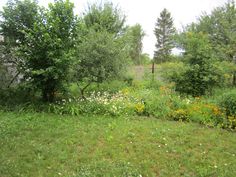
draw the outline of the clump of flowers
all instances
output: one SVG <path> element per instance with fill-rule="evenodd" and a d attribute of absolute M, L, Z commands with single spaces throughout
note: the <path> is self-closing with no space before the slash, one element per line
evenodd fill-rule
<path fill-rule="evenodd" d="M 181 109 L 179 109 L 174 111 L 170 114 L 170 118 L 176 121 L 188 121 L 189 119 L 189 115 L 187 111 L 188 110 Z"/>
<path fill-rule="evenodd" d="M 135 104 L 135 110 L 139 115 L 143 114 L 145 110 L 145 106 L 144 103 L 140 102 L 140 103 Z"/>
<path fill-rule="evenodd" d="M 75 115 L 82 114 L 92 114 L 111 115 L 115 116 L 120 115 L 131 115 L 136 113 L 140 114 L 144 112 L 144 104 L 138 98 L 131 96 L 128 94 L 128 90 L 123 90 L 116 93 L 100 92 L 92 92 L 86 99 L 76 98 L 62 99 L 61 101 L 57 101 L 56 104 L 53 104 L 49 107 L 50 111 L 59 114 L 71 114 Z"/>

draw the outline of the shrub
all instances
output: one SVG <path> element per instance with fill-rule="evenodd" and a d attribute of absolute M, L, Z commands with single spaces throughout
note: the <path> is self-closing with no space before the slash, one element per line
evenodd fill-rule
<path fill-rule="evenodd" d="M 183 109 L 179 109 L 177 110 L 172 112 L 169 117 L 174 120 L 177 121 L 189 121 L 189 115 L 187 111 Z"/>
<path fill-rule="evenodd" d="M 228 128 L 235 128 L 236 126 L 236 94 L 235 92 L 232 92 L 228 93 L 224 95 L 223 94 L 222 102 L 221 100 L 220 105 L 225 112 L 228 122 Z"/>
<path fill-rule="evenodd" d="M 231 86 L 232 86 L 233 82 L 233 75 L 236 70 L 236 65 L 234 63 L 226 61 L 219 61 L 215 63 L 215 67 L 216 67 L 218 71 L 221 76 L 220 86 L 224 87 Z"/>
<path fill-rule="evenodd" d="M 231 92 L 229 93 L 228 93 L 224 95 L 223 96 L 222 100 L 220 104 L 225 111 L 226 112 L 226 116 L 235 116 L 236 114 L 236 94 L 235 92 Z"/>
<path fill-rule="evenodd" d="M 0 105 L 7 107 L 11 110 L 14 110 L 14 107 L 18 105 L 24 104 L 28 102 L 33 102 L 37 99 L 36 98 L 33 92 L 32 93 L 32 89 L 21 85 L 21 86 L 14 87 L 5 89 L 1 89 L 0 92 Z"/>
<path fill-rule="evenodd" d="M 221 81 L 221 74 L 215 65 L 215 59 L 213 55 L 212 48 L 206 35 L 199 33 L 187 33 L 182 43 L 183 47 L 185 50 L 185 58 L 187 62 L 186 66 L 188 67 L 186 71 L 175 77 L 173 77 L 173 80 L 176 84 L 176 90 L 182 93 L 194 96 L 201 96 L 207 93 L 211 92 L 214 87 L 220 85 Z"/>
<path fill-rule="evenodd" d="M 181 61 L 177 62 L 168 62 L 160 64 L 160 74 L 162 78 L 166 80 L 171 81 L 174 79 L 172 78 L 178 77 L 180 75 L 187 69 L 183 62 L 179 62 Z"/>

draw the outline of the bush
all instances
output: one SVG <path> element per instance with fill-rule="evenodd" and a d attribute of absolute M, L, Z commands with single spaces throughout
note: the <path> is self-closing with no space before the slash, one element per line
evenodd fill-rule
<path fill-rule="evenodd" d="M 169 117 L 174 120 L 177 121 L 189 121 L 189 115 L 187 111 L 183 109 L 179 109 L 177 110 L 172 112 Z"/>
<path fill-rule="evenodd" d="M 228 122 L 227 127 L 230 128 L 234 128 L 232 129 L 236 128 L 236 93 L 234 92 L 230 92 L 232 93 L 228 93 L 224 95 L 223 94 L 222 102 L 221 100 L 220 105 L 225 112 Z"/>
<path fill-rule="evenodd" d="M 234 63 L 226 61 L 219 61 L 215 63 L 215 66 L 221 77 L 220 85 L 221 87 L 225 87 L 232 86 L 233 84 L 233 74 L 236 70 L 236 65 Z"/>
<path fill-rule="evenodd" d="M 236 114 L 236 93 L 234 92 L 230 92 L 232 93 L 228 93 L 224 95 L 223 96 L 222 100 L 220 104 L 225 111 L 226 112 L 226 116 L 235 116 Z"/>
<path fill-rule="evenodd" d="M 198 65 L 194 65 L 194 66 L 188 68 L 185 73 L 182 74 L 173 79 L 175 81 L 176 85 L 176 91 L 189 95 L 195 96 L 195 97 L 204 95 L 212 92 L 212 90 L 215 86 L 219 86 L 222 80 L 220 75 L 215 67 L 211 66 L 206 66 L 206 68 L 203 67 Z"/>
<path fill-rule="evenodd" d="M 183 41 L 183 45 L 185 50 L 185 54 L 184 56 L 187 62 L 186 67 L 187 65 L 187 70 L 173 78 L 173 80 L 176 84 L 176 90 L 182 93 L 194 96 L 201 96 L 212 91 L 213 88 L 221 84 L 221 74 L 215 64 L 216 59 L 214 57 L 213 53 L 212 48 L 208 39 L 207 36 L 201 33 L 187 33 Z"/>
<path fill-rule="evenodd" d="M 0 92 L 0 105 L 5 107 L 9 107 L 9 109 L 14 110 L 14 107 L 19 105 L 24 104 L 28 102 L 34 102 L 36 98 L 31 88 L 28 88 L 24 86 L 17 86 L 19 87 L 14 87 L 5 89 L 1 89 Z"/>
<path fill-rule="evenodd" d="M 180 62 L 168 62 L 160 64 L 160 72 L 161 78 L 162 78 L 169 81 L 173 81 L 173 78 L 178 77 L 180 75 L 187 69 L 183 62 L 179 61 Z"/>

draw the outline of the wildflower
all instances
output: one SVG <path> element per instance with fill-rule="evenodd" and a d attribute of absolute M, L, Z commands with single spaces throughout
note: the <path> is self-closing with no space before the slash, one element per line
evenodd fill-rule
<path fill-rule="evenodd" d="M 190 104 L 191 102 L 191 100 L 186 98 L 184 101 L 187 103 L 185 104 Z"/>
<path fill-rule="evenodd" d="M 143 103 L 139 103 L 135 105 L 135 109 L 138 114 L 139 112 L 139 114 L 144 112 L 145 107 Z"/>

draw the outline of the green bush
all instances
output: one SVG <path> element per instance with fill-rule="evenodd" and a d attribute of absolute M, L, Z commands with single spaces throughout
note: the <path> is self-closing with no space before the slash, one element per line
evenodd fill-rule
<path fill-rule="evenodd" d="M 221 87 L 225 87 L 232 86 L 233 82 L 233 74 L 236 70 L 236 65 L 234 63 L 226 61 L 219 61 L 215 63 L 215 66 L 221 77 L 220 85 Z"/>
<path fill-rule="evenodd" d="M 20 86 L 16 87 L 4 89 L 1 89 L 0 92 L 0 105 L 10 107 L 8 108 L 13 110 L 15 106 L 27 103 L 28 102 L 33 102 L 37 99 L 36 98 L 31 88 L 28 88 L 24 86 Z"/>
<path fill-rule="evenodd" d="M 212 92 L 213 88 L 220 85 L 221 81 L 222 81 L 221 76 L 217 71 L 217 68 L 216 68 L 212 66 L 206 66 L 206 68 L 199 65 L 195 65 L 190 67 L 189 68 L 186 72 L 181 75 L 177 76 L 173 80 L 175 81 L 176 85 L 176 91 L 189 95 L 195 96 L 195 97 L 204 95 Z"/>
<path fill-rule="evenodd" d="M 178 61 L 174 62 L 168 62 L 160 64 L 160 74 L 161 78 L 166 79 L 164 80 L 172 81 L 173 79 L 173 78 L 177 77 L 183 73 L 187 68 L 184 64 L 184 63 L 180 61 L 176 62 Z"/>
<path fill-rule="evenodd" d="M 169 115 L 170 119 L 177 121 L 189 121 L 190 118 L 188 117 L 190 117 L 187 111 L 183 109 L 177 109 L 179 110 L 174 111 Z"/>
<path fill-rule="evenodd" d="M 173 77 L 173 80 L 176 84 L 176 91 L 186 94 L 194 96 L 201 96 L 211 92 L 214 87 L 221 85 L 222 77 L 221 73 L 216 66 L 216 60 L 213 55 L 212 48 L 208 39 L 207 36 L 202 33 L 187 33 L 183 41 L 183 45 L 185 50 L 185 54 L 184 56 L 186 61 L 187 61 L 186 65 L 187 69 L 182 73 Z"/>
<path fill-rule="evenodd" d="M 226 112 L 226 116 L 235 116 L 236 114 L 236 92 L 232 92 L 228 93 L 224 95 L 223 96 L 222 100 L 220 104 L 225 111 Z"/>
<path fill-rule="evenodd" d="M 222 102 L 221 100 L 220 105 L 225 112 L 228 122 L 227 128 L 228 127 L 229 128 L 234 128 L 232 129 L 236 128 L 236 92 L 232 92 L 228 93 L 224 95 L 223 94 Z"/>

